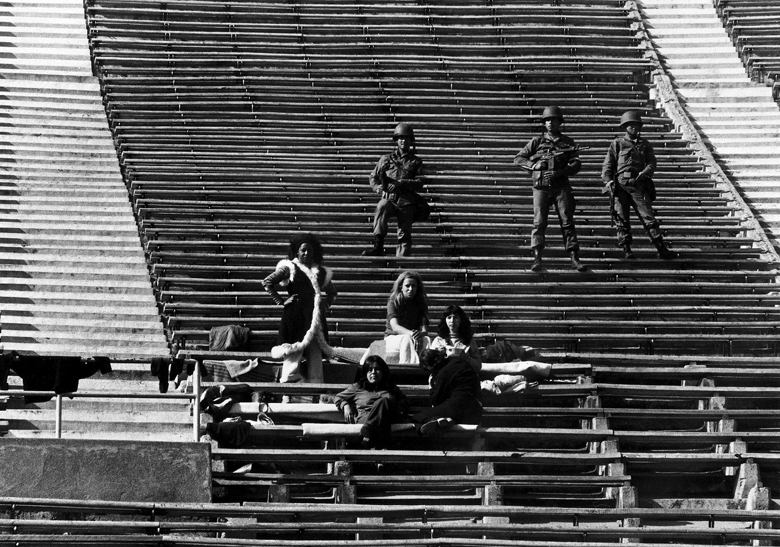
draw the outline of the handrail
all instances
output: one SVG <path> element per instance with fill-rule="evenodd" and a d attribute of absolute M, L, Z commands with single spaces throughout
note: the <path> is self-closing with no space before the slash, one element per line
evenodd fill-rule
<path fill-rule="evenodd" d="M 197 407 L 202 387 L 199 367 L 195 366 L 192 375 L 192 381 L 193 389 L 192 393 L 144 393 L 109 391 L 96 391 L 61 393 L 57 393 L 53 391 L 39 391 L 16 389 L 0 390 L 0 397 L 7 396 L 49 396 L 55 398 L 55 434 L 57 439 L 62 439 L 62 416 L 64 397 L 71 398 L 107 398 L 111 399 L 118 398 L 143 399 L 182 399 L 192 401 L 194 406 L 192 413 L 192 433 L 194 442 L 200 442 L 200 413 Z"/>

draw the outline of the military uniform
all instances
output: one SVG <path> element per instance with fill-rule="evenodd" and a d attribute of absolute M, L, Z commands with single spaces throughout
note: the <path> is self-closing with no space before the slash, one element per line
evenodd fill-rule
<path fill-rule="evenodd" d="M 533 190 L 534 220 L 531 235 L 531 247 L 536 257 L 531 270 L 537 271 L 541 269 L 541 253 L 545 246 L 545 234 L 547 226 L 550 206 L 554 204 L 559 218 L 565 250 L 571 254 L 573 267 L 579 270 L 585 270 L 578 258 L 579 245 L 575 229 L 574 214 L 576 204 L 569 179 L 580 171 L 581 165 L 574 141 L 567 136 L 548 132 L 533 138 L 515 155 L 514 163 L 532 171 L 534 185 Z M 543 121 L 555 114 L 562 122 L 562 116 L 558 107 L 548 107 L 542 117 Z M 550 159 L 543 162 L 538 159 L 542 154 L 558 152 Z"/>
<path fill-rule="evenodd" d="M 365 251 L 364 255 L 375 256 L 384 254 L 384 241 L 388 231 L 388 224 L 390 216 L 396 216 L 398 225 L 397 235 L 398 241 L 397 256 L 407 256 L 411 255 L 412 235 L 412 226 L 419 212 L 419 204 L 422 199 L 417 193 L 423 186 L 423 163 L 412 150 L 404 151 L 399 148 L 387 155 L 382 156 L 369 177 L 369 182 L 374 192 L 382 196 L 374 212 L 373 233 L 375 242 L 374 247 Z M 408 124 L 399 124 L 394 133 L 394 141 L 402 136 L 414 139 L 412 129 Z"/>
<path fill-rule="evenodd" d="M 634 258 L 630 247 L 633 240 L 631 231 L 630 214 L 631 206 L 635 209 L 641 222 L 662 258 L 674 258 L 675 254 L 667 249 L 664 243 L 658 220 L 656 219 L 651 203 L 657 197 L 652 177 L 658 164 L 651 143 L 637 134 L 632 138 L 628 133 L 612 141 L 602 166 L 602 179 L 606 185 L 605 192 L 612 192 L 611 213 L 617 228 L 618 245 L 623 247 L 626 258 Z M 621 127 L 633 123 L 641 127 L 641 117 L 635 112 L 626 112 L 621 119 Z"/>

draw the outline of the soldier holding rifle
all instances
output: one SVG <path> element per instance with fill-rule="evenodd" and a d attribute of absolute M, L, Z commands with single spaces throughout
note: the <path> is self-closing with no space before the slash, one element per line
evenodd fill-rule
<path fill-rule="evenodd" d="M 677 254 L 666 247 L 651 205 L 657 195 L 652 177 L 656 167 L 656 158 L 651 144 L 640 136 L 642 124 L 641 114 L 636 111 L 627 111 L 621 116 L 620 125 L 626 135 L 617 138 L 611 144 L 602 166 L 602 180 L 606 186 L 604 192 L 610 194 L 610 205 L 613 221 L 617 228 L 618 243 L 623 249 L 625 259 L 633 259 L 630 214 L 631 206 L 635 209 L 639 218 L 662 259 L 676 259 Z"/>
<path fill-rule="evenodd" d="M 564 120 L 561 109 L 556 106 L 548 106 L 543 112 L 541 119 L 544 129 L 543 134 L 533 138 L 515 156 L 514 163 L 532 174 L 533 186 L 534 221 L 531 236 L 531 247 L 534 254 L 534 258 L 531 270 L 538 273 L 542 268 L 542 253 L 545 246 L 545 233 L 548 223 L 549 209 L 554 203 L 563 235 L 564 247 L 571 257 L 572 268 L 582 272 L 587 269 L 578 258 L 579 246 L 576 234 L 574 221 L 575 201 L 568 177 L 575 175 L 580 171 L 581 165 L 577 151 L 583 149 L 575 145 L 574 141 L 561 133 L 560 127 Z"/>
<path fill-rule="evenodd" d="M 412 226 L 415 221 L 425 220 L 429 213 L 429 206 L 418 192 L 423 188 L 423 163 L 414 153 L 414 134 L 412 126 L 406 123 L 400 123 L 395 128 L 393 136 L 397 148 L 390 154 L 382 156 L 370 176 L 369 181 L 372 189 L 382 197 L 375 210 L 373 228 L 374 246 L 361 253 L 365 256 L 384 256 L 384 244 L 388 229 L 388 218 L 396 215 L 398 227 L 397 233 L 398 243 L 396 256 L 410 256 L 412 244 Z"/>

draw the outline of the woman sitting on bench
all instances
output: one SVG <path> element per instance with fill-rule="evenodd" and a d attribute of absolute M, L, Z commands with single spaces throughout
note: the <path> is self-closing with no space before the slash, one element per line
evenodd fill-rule
<path fill-rule="evenodd" d="M 429 372 L 430 400 L 432 407 L 414 415 L 413 420 L 420 435 L 435 435 L 456 424 L 480 424 L 483 410 L 480 398 L 481 388 L 478 374 L 470 364 L 460 355 L 447 356 L 441 351 L 429 349 L 422 352 L 420 367 Z"/>
<path fill-rule="evenodd" d="M 403 422 L 409 409 L 408 400 L 401 390 L 392 382 L 388 365 L 380 356 L 372 356 L 367 357 L 361 368 L 361 376 L 359 380 L 335 396 L 335 405 L 343 412 L 345 423 L 358 423 L 363 424 L 361 431 L 364 446 L 372 448 L 386 448 L 390 444 L 391 424 Z"/>
<path fill-rule="evenodd" d="M 438 336 L 431 342 L 431 348 L 443 352 L 447 357 L 460 356 L 478 372 L 482 369 L 482 360 L 479 349 L 473 339 L 470 320 L 462 308 L 456 305 L 450 305 L 445 310 L 440 320 L 437 332 Z"/>
<path fill-rule="evenodd" d="M 429 322 L 427 297 L 422 279 L 418 271 L 406 270 L 399 275 L 394 284 L 387 305 L 387 317 L 385 335 L 385 355 L 398 352 L 398 362 L 403 363 L 419 364 L 419 353 L 429 347 L 430 341 L 427 330 Z"/>

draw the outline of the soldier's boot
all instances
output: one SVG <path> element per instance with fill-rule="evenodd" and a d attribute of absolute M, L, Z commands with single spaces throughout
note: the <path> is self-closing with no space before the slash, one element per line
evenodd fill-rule
<path fill-rule="evenodd" d="M 412 250 L 412 245 L 411 240 L 403 240 L 399 239 L 396 254 L 397 257 L 408 257 L 412 255 L 411 248 Z"/>
<path fill-rule="evenodd" d="M 661 238 L 654 240 L 653 242 L 658 252 L 658 256 L 662 259 L 667 260 L 673 259 L 679 257 L 678 253 L 671 250 L 667 247 Z"/>
<path fill-rule="evenodd" d="M 384 237 L 378 235 L 374 237 L 374 245 L 369 249 L 364 250 L 362 253 L 363 256 L 382 256 L 385 254 L 384 245 Z"/>
<path fill-rule="evenodd" d="M 623 246 L 624 256 L 625 260 L 631 260 L 635 259 L 635 255 L 633 253 L 631 247 L 630 249 L 630 245 L 627 244 Z"/>
<path fill-rule="evenodd" d="M 531 271 L 538 272 L 542 270 L 542 250 L 539 248 L 534 248 L 533 251 L 534 255 L 534 259 L 531 267 Z"/>
<path fill-rule="evenodd" d="M 571 251 L 570 253 L 571 259 L 572 269 L 582 272 L 586 271 L 587 267 L 581 262 L 578 255 L 578 251 Z"/>

